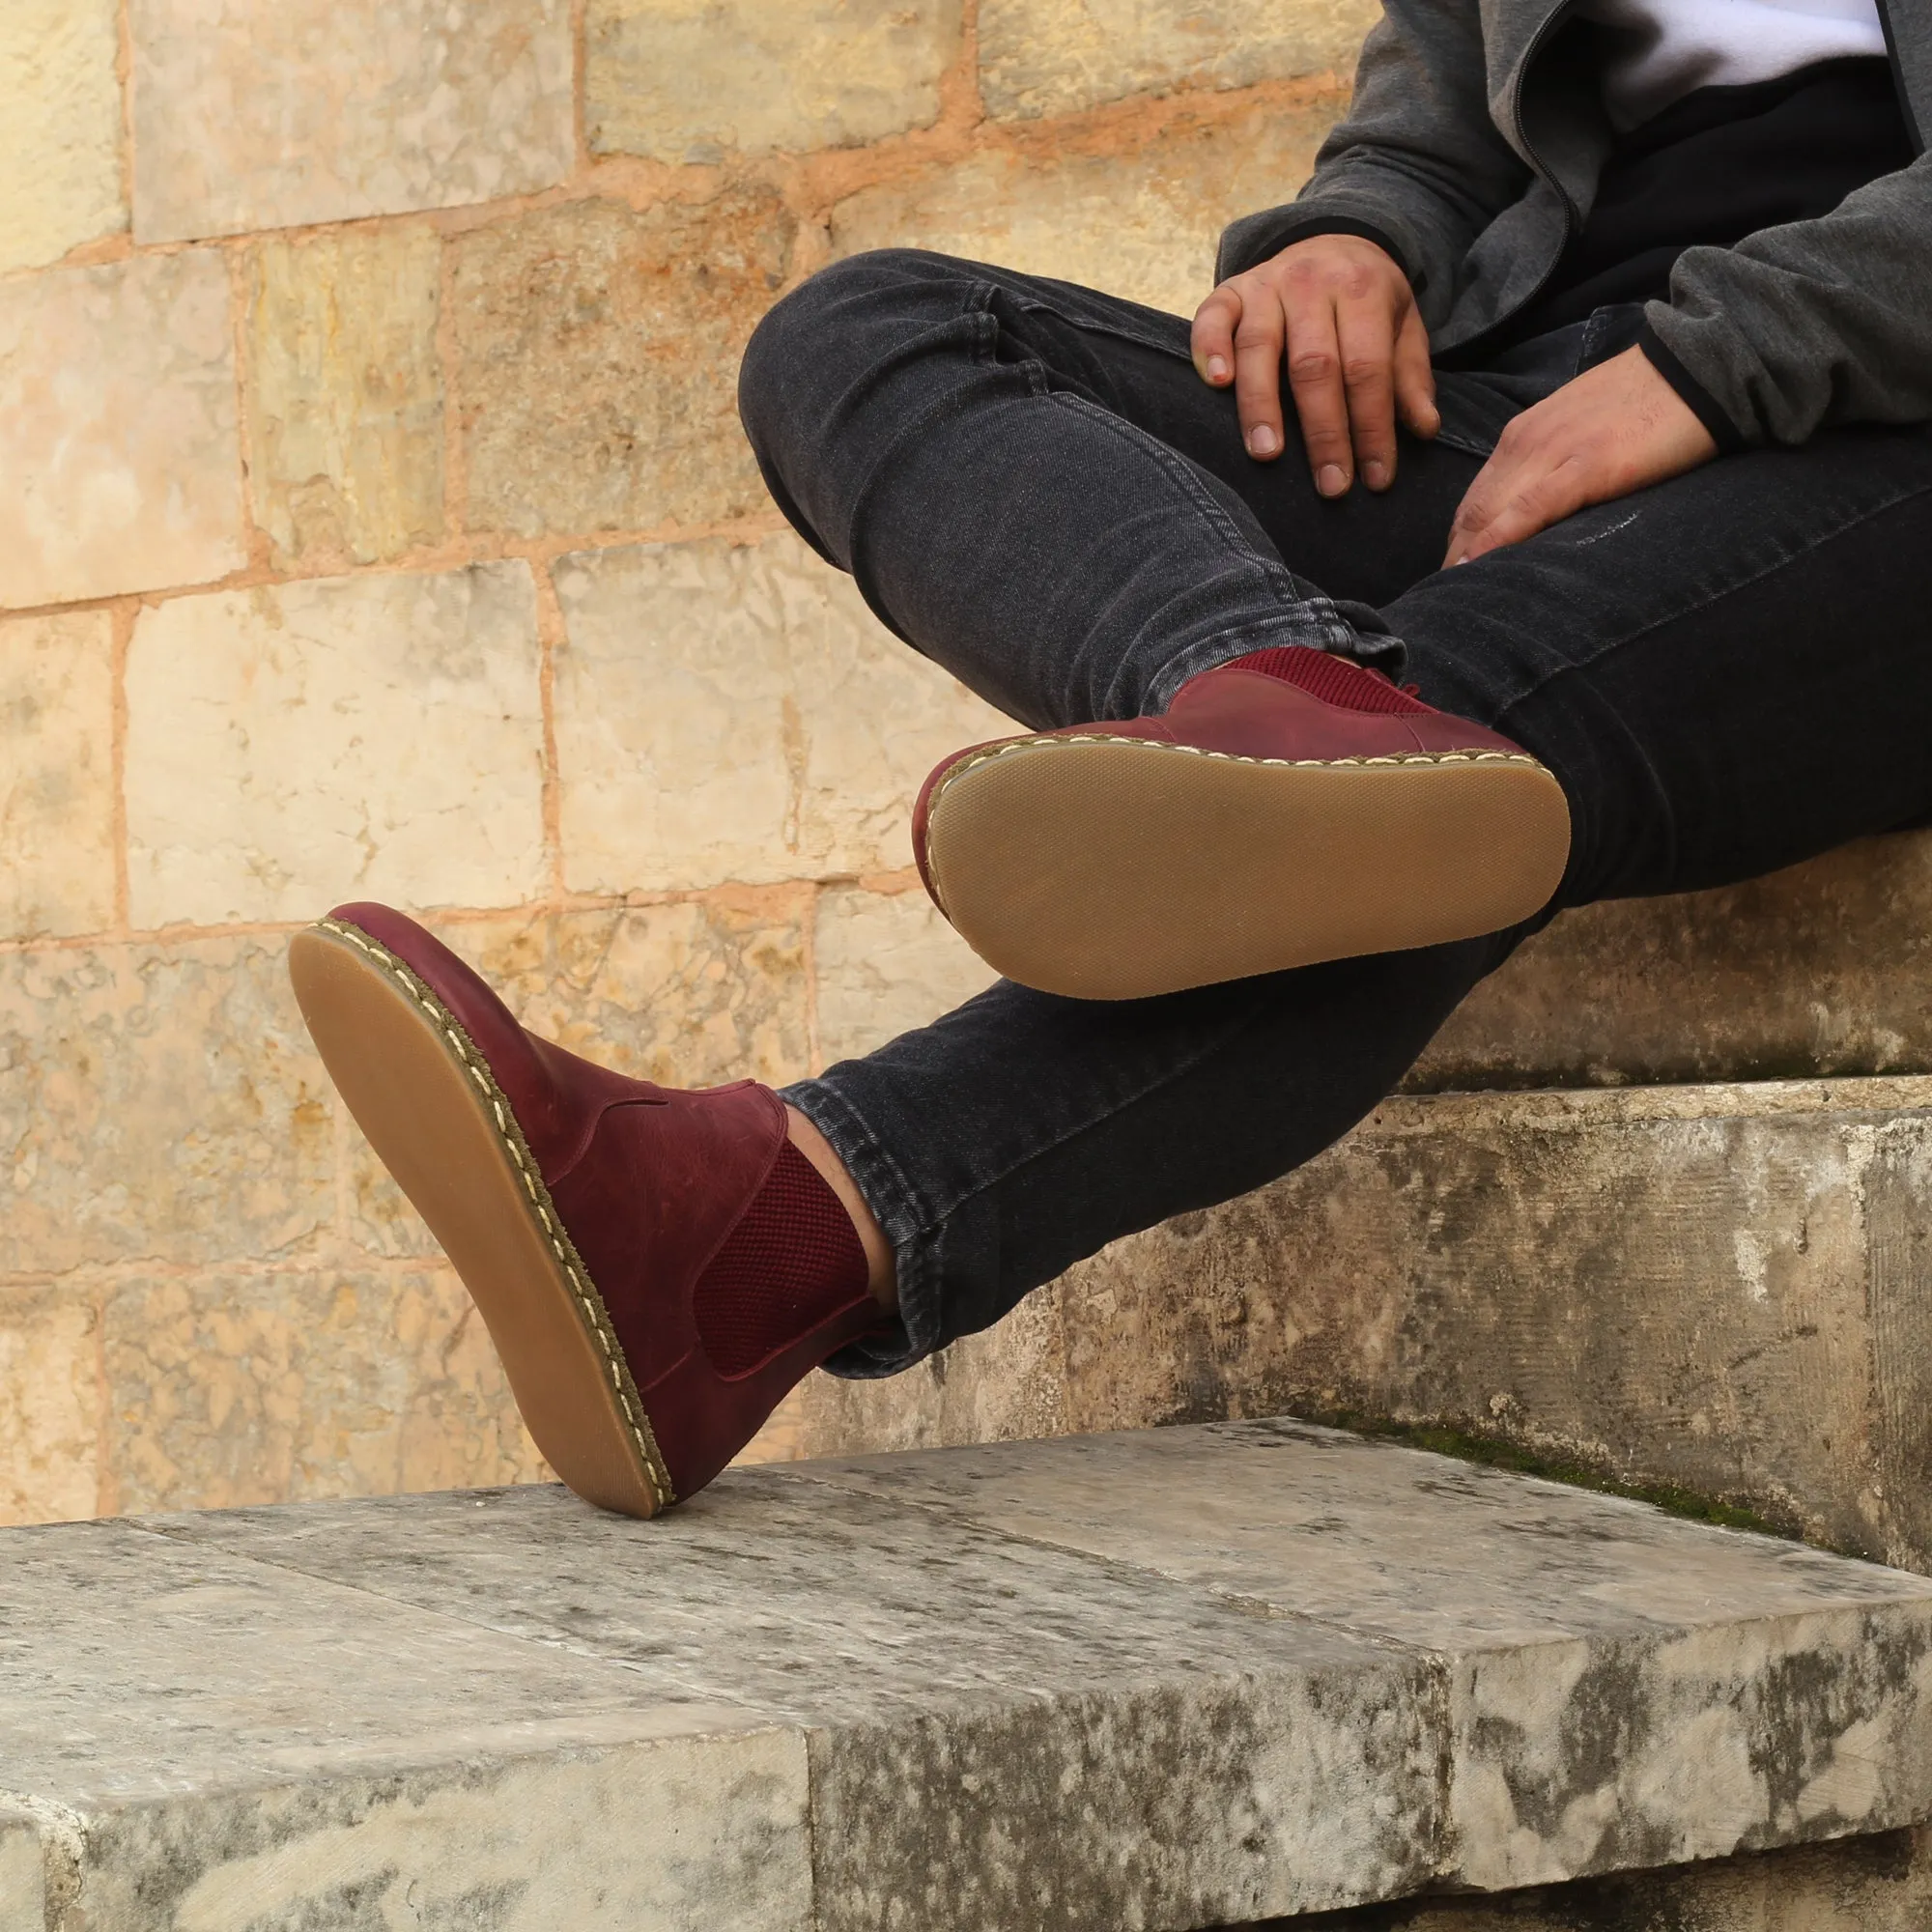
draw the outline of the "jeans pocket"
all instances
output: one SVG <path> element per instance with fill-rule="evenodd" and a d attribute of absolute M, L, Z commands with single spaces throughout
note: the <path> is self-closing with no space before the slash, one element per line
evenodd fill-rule
<path fill-rule="evenodd" d="M 1026 285 L 1002 287 L 1001 293 L 1018 308 L 1049 316 L 1061 324 L 1094 333 L 1110 335 L 1184 360 L 1191 359 L 1191 320 L 1073 284 L 1057 283 L 1040 278 L 1029 278 Z"/>
<path fill-rule="evenodd" d="M 1641 332 L 1644 320 L 1644 303 L 1627 302 L 1599 306 L 1586 320 L 1576 373 L 1579 375 L 1635 345 Z"/>

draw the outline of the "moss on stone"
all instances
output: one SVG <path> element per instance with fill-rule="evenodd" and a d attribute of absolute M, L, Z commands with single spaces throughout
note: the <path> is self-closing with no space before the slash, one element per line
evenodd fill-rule
<path fill-rule="evenodd" d="M 1796 1541 L 1804 1539 L 1798 1524 L 1739 1504 L 1706 1496 L 1677 1485 L 1622 1481 L 1580 1460 L 1537 1451 L 1509 1440 L 1440 1424 L 1403 1422 L 1350 1410 L 1304 1413 L 1300 1419 L 1457 1459 L 1647 1503 L 1674 1516 L 1727 1528 Z"/>

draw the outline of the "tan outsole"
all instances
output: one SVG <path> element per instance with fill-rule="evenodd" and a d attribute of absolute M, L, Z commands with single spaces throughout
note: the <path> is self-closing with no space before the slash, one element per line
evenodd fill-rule
<path fill-rule="evenodd" d="M 1141 998 L 1348 956 L 1409 949 L 1498 931 L 1541 910 L 1561 881 L 1571 842 L 1567 803 L 1552 773 L 1525 753 L 1439 754 L 1327 763 L 1249 759 L 1149 741 L 1098 736 L 1017 740 L 966 758 L 939 783 L 928 809 L 925 854 L 935 895 L 948 918 L 980 955 L 1009 979 L 1042 991 L 1100 1001 Z"/>
<path fill-rule="evenodd" d="M 296 936 L 290 948 L 290 973 L 301 1011 L 329 1074 L 375 1151 L 440 1242 L 485 1321 L 530 1435 L 556 1474 L 579 1495 L 608 1510 L 648 1519 L 675 1499 L 643 1409 L 601 1299 L 559 1219 L 507 1101 L 465 1030 L 407 964 L 357 928 L 329 920 Z"/>

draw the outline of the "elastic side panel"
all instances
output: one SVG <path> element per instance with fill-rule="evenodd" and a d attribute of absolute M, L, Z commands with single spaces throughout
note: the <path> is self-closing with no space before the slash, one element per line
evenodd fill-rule
<path fill-rule="evenodd" d="M 787 1140 L 769 1177 L 700 1279 L 695 1292 L 694 1314 L 701 1344 L 720 1376 L 743 1376 L 849 1306 L 866 1293 L 867 1271 L 864 1252 L 847 1211 L 811 1163 Z"/>
<path fill-rule="evenodd" d="M 1305 646 L 1271 647 L 1233 661 L 1227 668 L 1260 672 L 1295 685 L 1324 702 L 1358 713 L 1411 715 L 1430 714 L 1433 708 L 1403 692 L 1380 673 L 1330 653 Z"/>

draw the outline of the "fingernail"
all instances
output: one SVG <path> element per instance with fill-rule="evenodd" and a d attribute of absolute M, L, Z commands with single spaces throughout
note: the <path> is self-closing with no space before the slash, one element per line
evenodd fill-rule
<path fill-rule="evenodd" d="M 1333 497 L 1342 494 L 1348 489 L 1348 477 L 1339 465 L 1329 464 L 1321 467 L 1317 475 L 1317 488 L 1323 497 Z"/>
<path fill-rule="evenodd" d="M 1226 381 L 1228 374 L 1228 366 L 1224 358 L 1218 355 L 1212 355 L 1208 358 L 1208 373 L 1210 380 L 1216 382 Z"/>
<path fill-rule="evenodd" d="M 1385 465 L 1378 461 L 1372 460 L 1365 465 L 1363 472 L 1365 482 L 1371 490 L 1380 490 L 1386 487 L 1389 480 L 1388 470 Z"/>
<path fill-rule="evenodd" d="M 1252 453 L 1259 456 L 1272 455 L 1279 446 L 1275 434 L 1270 426 L 1264 424 L 1254 428 L 1249 434 L 1249 447 Z"/>

